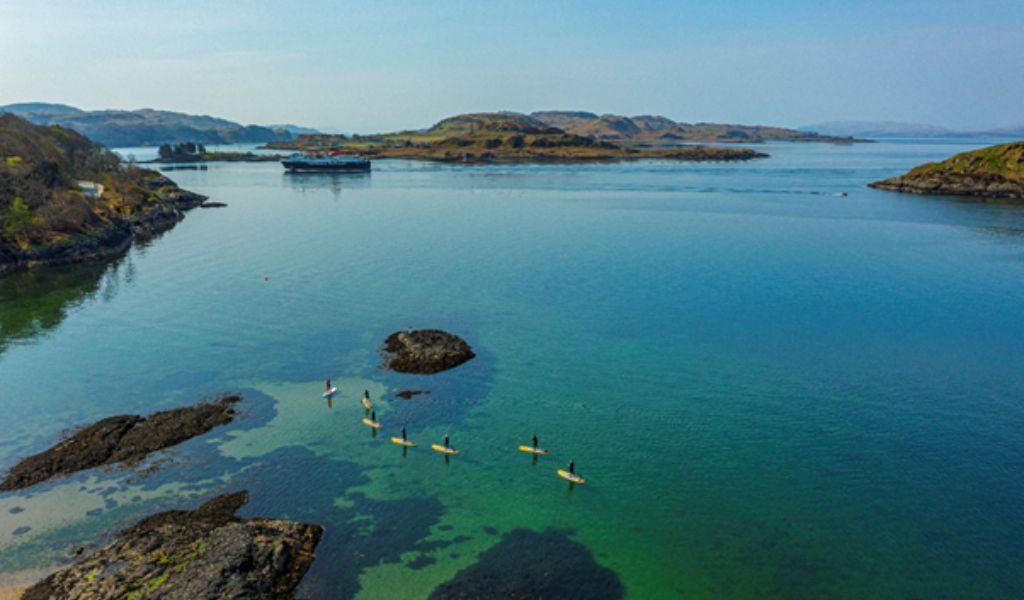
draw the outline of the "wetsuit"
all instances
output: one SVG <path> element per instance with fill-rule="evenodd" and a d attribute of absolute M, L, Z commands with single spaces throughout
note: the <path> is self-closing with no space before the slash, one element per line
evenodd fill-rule
<path fill-rule="evenodd" d="M 371 411 L 371 422 L 376 422 L 376 420 L 375 411 Z"/>
<path fill-rule="evenodd" d="M 534 449 L 537 449 L 538 445 L 538 439 L 535 433 L 532 437 L 532 444 Z"/>
<path fill-rule="evenodd" d="M 444 438 L 444 447 L 447 448 L 449 447 L 449 436 L 446 434 Z"/>
<path fill-rule="evenodd" d="M 406 429 L 403 425 L 403 427 L 401 430 L 402 439 L 403 441 L 407 441 L 407 434 Z"/>
<path fill-rule="evenodd" d="M 568 466 L 568 470 L 570 474 L 575 474 L 575 465 L 574 461 L 570 460 Z"/>

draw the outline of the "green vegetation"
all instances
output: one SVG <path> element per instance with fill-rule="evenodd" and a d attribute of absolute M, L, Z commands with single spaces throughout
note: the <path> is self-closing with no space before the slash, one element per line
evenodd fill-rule
<path fill-rule="evenodd" d="M 57 246 L 76 239 L 97 236 L 118 221 L 134 222 L 156 210 L 161 210 L 165 203 L 150 201 L 155 197 L 175 204 L 186 194 L 159 173 L 122 164 L 115 154 L 75 132 L 56 126 L 34 125 L 14 115 L 4 114 L 0 116 L 0 275 L 8 270 L 11 264 L 24 259 L 25 253 Z"/>
<path fill-rule="evenodd" d="M 1013 142 L 958 154 L 942 162 L 929 163 L 916 167 L 904 175 L 872 183 L 870 187 L 910 193 L 967 196 L 982 198 L 1024 200 L 1024 142 Z"/>
<path fill-rule="evenodd" d="M 161 145 L 158 152 L 159 158 L 152 162 L 167 163 L 189 163 L 222 161 L 227 162 L 260 162 L 277 161 L 283 159 L 283 155 L 258 155 L 251 152 L 209 152 L 202 143 L 186 142 L 179 144 L 165 144 Z"/>

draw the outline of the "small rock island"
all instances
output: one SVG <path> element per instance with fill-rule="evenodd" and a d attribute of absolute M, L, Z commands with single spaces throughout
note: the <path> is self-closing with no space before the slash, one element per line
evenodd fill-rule
<path fill-rule="evenodd" d="M 257 518 L 242 520 L 234 513 L 249 500 L 245 491 L 216 497 L 192 511 L 173 510 L 150 516 L 118 534 L 112 543 L 81 561 L 53 574 L 24 591 L 21 600 L 154 598 L 175 599 L 212 598 L 290 598 L 314 559 L 314 552 L 323 532 L 322 526 L 274 519 Z"/>
<path fill-rule="evenodd" d="M 153 452 L 172 446 L 233 421 L 235 414 L 234 405 L 242 399 L 236 395 L 225 395 L 215 401 L 155 413 L 147 417 L 128 415 L 109 417 L 81 429 L 49 449 L 25 459 L 11 468 L 5 480 L 0 483 L 0 491 L 20 490 L 53 478 L 100 466 L 138 462 Z"/>
<path fill-rule="evenodd" d="M 476 356 L 466 341 L 456 335 L 436 329 L 415 330 L 395 332 L 386 339 L 383 350 L 384 358 L 384 368 L 402 373 L 421 374 L 432 374 L 457 367 Z"/>
<path fill-rule="evenodd" d="M 1013 142 L 958 154 L 942 162 L 924 164 L 913 169 L 904 175 L 871 183 L 870 187 L 898 192 L 918 194 L 963 196 L 978 200 L 997 200 L 1024 201 L 1024 142 Z"/>

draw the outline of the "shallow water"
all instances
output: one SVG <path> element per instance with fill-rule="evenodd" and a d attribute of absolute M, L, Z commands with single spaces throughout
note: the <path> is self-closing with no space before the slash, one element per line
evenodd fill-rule
<path fill-rule="evenodd" d="M 514 557 L 487 551 L 532 529 L 557 552 L 590 554 L 567 560 L 566 583 L 614 572 L 629 598 L 834 597 L 1012 598 L 1024 595 L 1020 556 L 1024 555 L 1024 408 L 1019 400 L 1024 377 L 1024 209 L 868 190 L 864 184 L 973 146 L 948 143 L 886 143 L 847 146 L 767 144 L 771 159 L 744 164 L 637 163 L 478 167 L 379 160 L 370 176 L 285 175 L 277 164 L 219 164 L 170 176 L 228 208 L 192 211 L 178 227 L 108 267 L 87 266 L 12 276 L 0 282 L 0 469 L 51 444 L 67 428 L 113 414 L 148 413 L 233 389 L 246 395 L 247 418 L 169 451 L 157 472 L 143 479 L 134 471 L 92 471 L 0 500 L 0 582 L 69 558 L 71 550 L 157 509 L 195 505 L 212 494 L 247 488 L 253 499 L 243 513 L 322 522 L 328 529 L 302 590 L 311 597 L 420 598 L 482 559 L 514 573 Z M 408 327 L 438 327 L 462 334 L 479 354 L 471 363 L 429 378 L 379 371 L 377 349 L 389 332 Z M 362 390 L 369 389 L 386 428 L 376 436 L 360 423 Z M 535 432 L 552 454 L 535 461 L 515 449 Z M 588 483 L 575 489 L 554 475 L 571 457 Z M 428 448 L 447 432 L 462 453 L 448 461 Z M 420 446 L 405 452 L 387 440 L 404 424 Z M 319 393 L 328 375 L 342 390 L 329 406 Z M 393 395 L 402 388 L 432 391 L 407 401 Z"/>

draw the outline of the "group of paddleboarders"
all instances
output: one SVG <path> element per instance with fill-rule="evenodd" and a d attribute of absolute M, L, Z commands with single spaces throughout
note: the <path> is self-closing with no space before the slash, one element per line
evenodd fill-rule
<path fill-rule="evenodd" d="M 372 426 L 376 429 L 382 428 L 381 424 L 377 422 L 375 409 L 371 408 L 373 406 L 369 398 L 369 391 L 364 389 L 363 400 L 363 404 L 370 412 L 370 420 L 364 419 L 365 423 Z M 573 459 L 570 459 L 567 466 L 567 477 L 570 481 L 582 483 L 583 481 L 575 472 L 575 463 Z M 539 446 L 539 439 L 535 432 L 531 437 L 532 449 L 534 454 L 547 454 L 548 450 L 542 450 Z M 446 432 L 443 438 L 443 450 L 446 454 L 455 452 L 450 445 L 450 436 Z M 406 426 L 401 427 L 401 443 L 405 446 L 416 445 L 408 441 Z M 331 381 L 328 377 L 325 381 L 327 393 L 332 391 Z M 566 474 L 559 470 L 559 475 L 565 476 Z M 440 450 L 435 443 L 434 450 Z M 520 447 L 521 450 L 525 450 L 525 447 Z M 396 442 L 396 437 L 391 439 Z"/>

